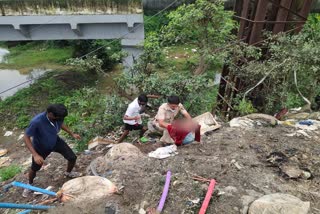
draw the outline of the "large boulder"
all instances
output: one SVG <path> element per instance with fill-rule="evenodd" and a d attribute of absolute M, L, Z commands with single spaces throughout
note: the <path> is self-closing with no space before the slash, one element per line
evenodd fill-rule
<path fill-rule="evenodd" d="M 85 177 L 81 177 L 70 180 L 63 185 L 61 191 L 63 195 L 62 201 L 73 201 L 78 202 L 90 200 L 97 200 L 105 198 L 113 193 L 117 192 L 118 191 L 116 186 L 109 180 L 105 178 L 97 176 L 83 176 Z"/>
<path fill-rule="evenodd" d="M 302 201 L 298 198 L 294 196 L 287 194 L 275 193 L 277 194 L 274 194 L 266 195 L 256 200 L 251 204 L 248 214 L 307 214 L 310 208 L 310 202 L 304 202 Z"/>
<path fill-rule="evenodd" d="M 108 152 L 105 156 L 105 158 L 110 160 L 111 159 L 116 159 L 120 157 L 136 156 L 135 157 L 143 156 L 142 152 L 135 146 L 129 143 L 119 143 L 121 144 L 114 145 Z"/>

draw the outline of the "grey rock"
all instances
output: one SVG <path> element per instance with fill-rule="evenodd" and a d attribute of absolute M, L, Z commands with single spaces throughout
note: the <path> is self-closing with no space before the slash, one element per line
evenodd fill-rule
<path fill-rule="evenodd" d="M 258 199 L 251 204 L 248 214 L 307 214 L 310 208 L 310 202 L 304 202 L 302 201 L 298 198 L 294 196 L 287 194 L 278 193 L 274 194 L 266 195 Z"/>

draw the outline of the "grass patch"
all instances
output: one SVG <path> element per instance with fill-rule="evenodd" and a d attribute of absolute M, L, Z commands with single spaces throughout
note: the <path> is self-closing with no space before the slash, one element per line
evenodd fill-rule
<path fill-rule="evenodd" d="M 195 50 L 193 46 L 187 45 L 180 45 L 178 46 L 173 46 L 165 48 L 164 51 L 166 58 L 166 60 L 170 67 L 174 67 L 175 69 L 173 70 L 190 70 L 194 65 L 197 60 L 197 56 L 198 56 L 197 52 L 192 51 Z"/>
<path fill-rule="evenodd" d="M 47 74 L 29 87 L 19 91 L 14 95 L 0 102 L 0 118 L 3 118 L 0 122 L 0 127 L 15 128 L 13 127 L 25 128 L 28 124 L 31 118 L 37 114 L 44 111 L 49 103 L 54 103 L 58 102 L 62 103 L 77 90 L 86 86 L 90 86 L 94 85 L 97 78 L 97 76 L 92 74 L 88 74 L 84 72 L 70 71 L 54 71 Z"/>
<path fill-rule="evenodd" d="M 12 178 L 16 175 L 21 172 L 21 167 L 16 165 L 11 165 L 7 167 L 5 167 L 0 169 L 0 182 L 5 181 Z"/>
<path fill-rule="evenodd" d="M 72 57 L 73 52 L 73 48 L 69 46 L 70 47 L 62 47 L 64 48 L 54 47 L 50 46 L 45 43 L 39 43 L 34 42 L 24 45 L 19 45 L 15 47 L 9 49 L 10 53 L 7 57 L 8 61 L 8 64 L 0 64 L 0 68 L 5 69 L 20 69 L 29 70 L 36 67 L 42 67 L 51 68 L 60 64 L 64 64 L 66 60 Z"/>
<path fill-rule="evenodd" d="M 10 129 L 17 127 L 23 129 L 27 127 L 33 117 L 37 114 L 45 111 L 49 103 L 62 103 L 68 108 L 68 115 L 63 122 L 74 132 L 80 134 L 82 140 L 75 140 L 63 131 L 58 134 L 63 135 L 69 142 L 74 143 L 77 151 L 82 151 L 87 148 L 87 144 L 93 137 L 105 135 L 108 131 L 112 130 L 117 126 L 122 124 L 122 117 L 128 104 L 118 96 L 109 96 L 107 97 L 96 89 L 96 82 L 99 76 L 88 72 L 72 71 L 57 71 L 49 73 L 28 88 L 23 89 L 19 91 L 14 95 L 0 102 L 0 127 L 4 126 Z"/>

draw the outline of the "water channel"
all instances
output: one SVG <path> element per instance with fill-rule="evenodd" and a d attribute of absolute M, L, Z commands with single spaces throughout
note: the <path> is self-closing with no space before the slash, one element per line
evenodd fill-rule
<path fill-rule="evenodd" d="M 49 70 L 41 69 L 33 69 L 27 74 L 23 74 L 18 71 L 19 70 L 0 69 L 0 97 L 2 100 L 14 94 L 19 90 L 23 88 L 27 87 L 34 82 L 34 80 L 38 78 L 46 72 Z M 0 63 L 6 63 L 6 55 L 9 54 L 9 51 L 5 49 L 1 48 L 0 49 Z"/>

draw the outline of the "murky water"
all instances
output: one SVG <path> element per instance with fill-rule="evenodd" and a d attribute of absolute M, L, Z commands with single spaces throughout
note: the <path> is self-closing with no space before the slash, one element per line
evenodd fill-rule
<path fill-rule="evenodd" d="M 38 78 L 42 75 L 49 70 L 41 69 L 34 69 L 29 72 L 31 73 L 26 74 L 22 74 L 17 70 L 0 69 L 0 98 L 3 99 L 14 94 L 19 90 L 23 88 L 27 87 L 34 82 L 34 80 Z M 5 63 L 5 56 L 10 53 L 7 49 L 0 48 L 0 63 Z"/>
<path fill-rule="evenodd" d="M 27 87 L 31 84 L 38 78 L 48 71 L 50 70 L 38 69 L 34 69 L 28 74 L 22 74 L 17 70 L 1 70 L 0 68 L 0 95 L 1 99 L 3 99 L 14 94 L 19 90 L 23 88 Z"/>

